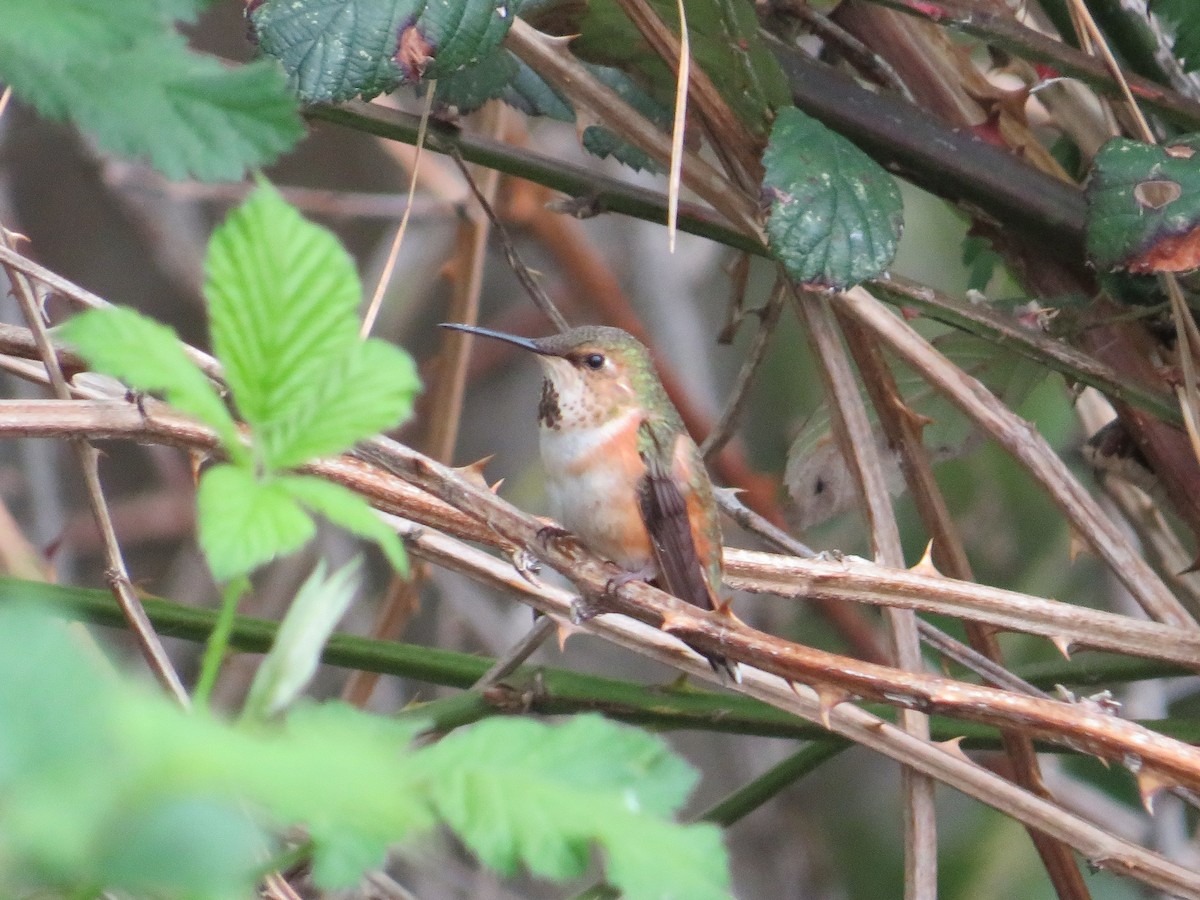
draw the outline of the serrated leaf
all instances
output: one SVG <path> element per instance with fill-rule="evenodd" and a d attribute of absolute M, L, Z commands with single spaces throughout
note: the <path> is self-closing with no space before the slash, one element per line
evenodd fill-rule
<path fill-rule="evenodd" d="M 763 186 L 771 202 L 767 230 L 772 251 L 783 262 L 790 276 L 801 283 L 843 289 L 883 272 L 894 258 L 903 225 L 903 201 L 894 179 L 852 143 L 794 107 L 779 111 L 763 161 L 766 169 Z"/>
<path fill-rule="evenodd" d="M 234 421 L 210 382 L 188 356 L 173 330 L 128 308 L 116 308 L 85 311 L 61 326 L 59 332 L 97 371 L 119 378 L 135 390 L 163 393 L 168 402 L 183 412 L 194 416 L 217 431 L 233 458 L 244 458 L 245 451 L 238 437 Z"/>
<path fill-rule="evenodd" d="M 0 40 L 0 79 L 11 84 L 15 92 L 45 115 L 57 119 L 68 118 L 91 134 L 102 149 L 120 155 L 146 159 L 171 179 L 192 176 L 206 180 L 239 179 L 249 167 L 265 165 L 296 143 L 303 131 L 296 107 L 277 68 L 265 61 L 232 68 L 215 58 L 190 51 L 183 37 L 164 26 L 155 32 L 140 28 L 120 43 L 110 36 L 100 52 L 77 47 L 84 34 L 61 45 L 47 45 L 43 40 L 25 47 Z"/>
<path fill-rule="evenodd" d="M 262 435 L 265 457 L 271 466 L 282 469 L 297 466 L 313 458 L 343 452 L 359 440 L 396 425 L 410 415 L 413 401 L 421 386 L 415 364 L 407 353 L 382 340 L 372 339 L 361 341 L 355 339 L 338 356 L 328 360 L 320 380 L 293 395 L 284 415 L 275 416 L 263 426 Z"/>
<path fill-rule="evenodd" d="M 316 672 L 324 645 L 353 600 L 360 586 L 361 559 L 356 558 L 327 576 L 325 562 L 320 561 L 294 597 L 280 625 L 271 648 L 257 670 L 243 708 L 243 715 L 251 719 L 266 719 L 290 705 L 306 687 Z"/>
<path fill-rule="evenodd" d="M 206 262 L 205 295 L 209 302 L 213 347 L 226 369 L 226 377 L 240 412 L 255 429 L 270 428 L 289 418 L 297 408 L 306 408 L 314 391 L 324 382 L 329 365 L 357 341 L 355 314 L 360 297 L 360 285 L 352 259 L 329 232 L 307 221 L 271 187 L 264 183 L 219 227 L 210 240 Z"/>
<path fill-rule="evenodd" d="M 0 34 L 0 61 L 5 61 L 19 53 L 34 58 L 55 58 L 64 59 L 119 50 L 132 41 L 161 31 L 164 24 L 164 14 L 152 4 L 139 0 L 114 0 L 99 4 L 91 0 L 60 0 L 51 6 L 40 0 L 6 0 L 4 7 L 4 28 Z"/>
<path fill-rule="evenodd" d="M 247 573 L 277 557 L 295 551 L 310 539 L 315 531 L 314 523 L 289 491 L 275 479 L 258 480 L 251 471 L 229 465 L 216 465 L 205 471 L 201 478 L 197 494 L 199 543 L 215 579 L 221 583 Z"/>
<path fill-rule="evenodd" d="M 502 96 L 505 102 L 528 115 L 535 116 L 545 116 L 558 121 L 574 122 L 576 118 L 575 112 L 567 100 L 560 95 L 539 75 L 525 63 L 513 57 L 517 64 L 517 70 Z"/>
<path fill-rule="evenodd" d="M 464 115 L 475 111 L 484 105 L 487 101 L 505 96 L 518 72 L 518 60 L 508 51 L 502 49 L 487 56 L 477 63 L 438 78 L 433 107 L 439 110 Z"/>
<path fill-rule="evenodd" d="M 670 131 L 673 115 L 672 110 L 658 101 L 621 70 L 605 66 L 587 65 L 588 69 L 599 81 L 612 89 L 624 100 L 645 117 L 665 131 Z M 624 164 L 638 171 L 661 172 L 663 168 L 641 150 L 627 143 L 610 130 L 601 126 L 591 125 L 584 129 L 581 139 L 582 146 L 589 152 L 601 158 L 612 156 Z"/>
<path fill-rule="evenodd" d="M 729 898 L 725 857 L 717 829 L 710 826 L 681 826 L 666 822 L 661 816 L 682 805 L 695 775 L 656 738 L 587 715 L 552 728 L 522 720 L 490 720 L 452 735 L 414 757 L 413 763 L 433 784 L 432 801 L 440 814 L 480 859 L 501 873 L 511 874 L 523 865 L 535 874 L 558 878 L 577 877 L 587 867 L 591 846 L 596 845 L 606 858 L 609 880 L 631 898 Z"/>
<path fill-rule="evenodd" d="M 399 83 L 453 75 L 497 52 L 519 6 L 514 0 L 293 0 L 266 0 L 251 11 L 251 19 L 262 50 L 280 60 L 292 86 L 306 102 L 341 101 L 360 95 L 368 98 L 394 89 Z"/>
<path fill-rule="evenodd" d="M 427 0 L 424 9 L 412 27 L 421 40 L 432 48 L 431 58 L 424 68 L 415 73 L 417 77 L 440 78 L 475 64 L 498 50 L 520 7 L 520 0 Z"/>
<path fill-rule="evenodd" d="M 368 98 L 391 91 L 404 79 L 404 74 L 394 59 L 401 29 L 414 20 L 421 9 L 420 0 L 266 0 L 252 9 L 250 19 L 261 50 L 279 60 L 287 74 L 289 86 L 307 103 L 344 101 L 359 95 Z"/>
<path fill-rule="evenodd" d="M 1087 251 L 1092 264 L 1102 272 L 1122 270 L 1138 273 L 1190 271 L 1200 265 L 1200 133 L 1177 137 L 1161 147 L 1116 137 L 1106 143 L 1095 156 L 1086 192 L 1089 209 L 1087 227 Z"/>
<path fill-rule="evenodd" d="M 1194 0 L 1153 0 L 1151 8 L 1154 13 L 1169 22 L 1174 29 L 1174 54 L 1183 64 L 1185 71 L 1193 71 L 1200 68 L 1200 9 Z"/>
<path fill-rule="evenodd" d="M 781 68 L 760 34 L 753 3 L 719 0 L 688 0 L 686 9 L 693 65 L 704 71 L 754 139 L 761 141 L 767 136 L 775 110 L 790 104 L 790 89 Z M 616 2 L 595 2 L 586 4 L 555 4 L 545 12 L 559 34 L 579 34 L 572 44 L 572 51 L 586 61 L 619 69 L 633 78 L 660 104 L 673 109 L 676 76 L 635 27 Z M 673 31 L 678 33 L 677 0 L 648 0 L 656 15 Z M 539 24 L 536 11 L 530 15 L 532 25 Z"/>
<path fill-rule="evenodd" d="M 378 544 L 396 570 L 402 574 L 407 574 L 408 568 L 406 552 L 394 530 L 386 525 L 363 498 L 341 485 L 310 476 L 282 476 L 279 481 L 283 488 L 311 510 L 323 516 L 336 525 Z"/>

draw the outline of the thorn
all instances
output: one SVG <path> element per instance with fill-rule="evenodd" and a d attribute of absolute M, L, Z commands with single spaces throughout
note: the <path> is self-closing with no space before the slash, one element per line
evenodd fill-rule
<path fill-rule="evenodd" d="M 194 451 L 189 453 L 189 461 L 194 485 L 198 485 L 201 472 L 201 467 L 208 455 Z"/>
<path fill-rule="evenodd" d="M 966 736 L 960 735 L 944 741 L 939 742 L 935 742 L 938 747 L 947 752 L 963 760 L 970 761 L 966 754 L 961 748 L 961 744 Z"/>
<path fill-rule="evenodd" d="M 555 635 L 558 648 L 560 653 L 564 652 L 566 641 L 575 634 L 582 633 L 584 629 L 568 621 L 556 617 L 552 617 L 556 627 Z"/>
<path fill-rule="evenodd" d="M 720 487 L 714 486 L 713 491 L 714 495 L 727 500 L 736 501 L 739 499 L 739 495 L 745 493 L 745 489 L 736 487 Z"/>
<path fill-rule="evenodd" d="M 20 242 L 31 243 L 31 239 L 25 234 L 0 226 L 0 234 L 6 240 L 15 244 Z"/>
<path fill-rule="evenodd" d="M 1180 576 L 1187 575 L 1200 570 L 1200 555 L 1198 555 L 1196 559 L 1188 566 L 1177 574 Z"/>
<path fill-rule="evenodd" d="M 830 714 L 836 706 L 851 699 L 851 694 L 843 688 L 827 684 L 822 684 L 813 687 L 818 697 L 821 725 L 831 731 Z"/>
<path fill-rule="evenodd" d="M 673 633 L 680 630 L 688 630 L 693 624 L 692 618 L 690 614 L 686 612 L 680 612 L 668 611 L 663 614 L 663 619 L 660 629 L 667 633 Z"/>
<path fill-rule="evenodd" d="M 500 488 L 503 484 L 505 482 L 505 478 L 501 478 L 487 488 L 494 494 L 498 494 Z"/>
<path fill-rule="evenodd" d="M 1073 646 L 1073 642 L 1064 636 L 1054 636 L 1049 639 L 1063 656 L 1069 661 L 1071 657 L 1071 650 Z"/>
<path fill-rule="evenodd" d="M 715 615 L 719 616 L 726 619 L 731 623 L 737 625 L 746 625 L 745 621 L 740 619 L 734 612 L 732 608 L 733 597 L 729 597 L 719 602 L 713 611 Z"/>
<path fill-rule="evenodd" d="M 944 577 L 934 564 L 932 555 L 933 541 L 930 539 L 921 558 L 909 571 L 915 574 L 933 577 Z"/>
<path fill-rule="evenodd" d="M 1173 782 L 1155 770 L 1144 767 L 1135 773 L 1135 777 L 1143 806 L 1149 814 L 1154 815 L 1154 802 L 1158 793 L 1170 787 Z"/>
<path fill-rule="evenodd" d="M 473 463 L 459 467 L 455 467 L 453 470 L 474 486 L 493 490 L 486 481 L 483 474 L 484 468 L 494 458 L 494 454 L 490 454 Z"/>

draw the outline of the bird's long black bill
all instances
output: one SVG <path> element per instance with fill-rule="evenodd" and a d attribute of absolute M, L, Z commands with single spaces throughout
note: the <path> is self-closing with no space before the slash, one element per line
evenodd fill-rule
<path fill-rule="evenodd" d="M 440 323 L 440 327 L 478 335 L 503 341 L 536 353 L 543 353 L 542 349 L 535 339 L 522 337 L 481 327 L 457 323 Z"/>

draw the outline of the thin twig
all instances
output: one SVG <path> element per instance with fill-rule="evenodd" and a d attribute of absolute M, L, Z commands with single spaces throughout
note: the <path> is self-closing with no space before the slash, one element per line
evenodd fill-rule
<path fill-rule="evenodd" d="M 540 616 L 526 634 L 514 644 L 472 685 L 472 691 L 480 691 L 506 678 L 522 665 L 550 637 L 556 633 L 559 623 L 550 616 Z"/>
<path fill-rule="evenodd" d="M 975 580 L 962 541 L 932 470 L 931 461 L 920 436 L 925 423 L 906 405 L 879 344 L 869 332 L 843 314 L 838 317 L 890 446 L 898 451 L 905 479 L 931 541 L 922 565 L 932 567 L 936 559 L 950 576 L 963 581 Z M 1069 847 L 1033 829 L 1029 833 L 1061 900 L 1088 900 L 1089 892 Z M 1034 793 L 1052 800 L 1044 785 L 1032 740 L 1015 730 L 1002 731 L 1002 739 L 1018 783 Z M 968 619 L 963 625 L 972 647 L 973 660 L 985 662 L 992 673 L 1001 673 L 998 681 L 994 675 L 984 677 L 991 683 L 1012 688 L 1010 679 L 1040 694 L 1004 669 L 998 640 L 992 630 Z M 917 625 L 927 643 L 947 636 L 930 634 L 931 626 L 918 620 Z M 956 655 L 961 646 L 941 649 Z"/>
<path fill-rule="evenodd" d="M 451 148 L 450 156 L 458 167 L 476 200 L 486 215 L 500 240 L 507 261 L 518 279 L 535 305 L 552 323 L 560 333 L 569 330 L 569 324 L 552 300 L 534 277 L 519 255 L 506 227 L 496 214 L 493 207 L 476 183 L 457 148 Z"/>
<path fill-rule="evenodd" d="M 1199 626 L 1121 532 L 1102 511 L 1040 434 L 1015 414 L 979 382 L 956 367 L 909 326 L 889 312 L 863 288 L 854 288 L 837 296 L 837 304 L 865 326 L 989 434 L 1029 470 L 1097 554 L 1103 559 L 1153 619 L 1194 631 Z"/>
<path fill-rule="evenodd" d="M 785 283 L 777 283 L 762 313 L 759 326 L 721 415 L 701 445 L 700 450 L 704 460 L 709 461 L 723 448 L 733 434 L 758 369 L 765 357 L 768 345 L 779 319 L 787 294 Z"/>
<path fill-rule="evenodd" d="M 170 659 L 147 617 L 134 591 L 113 526 L 99 476 L 98 452 L 81 437 L 70 442 L 83 474 L 89 503 L 104 544 L 108 582 L 124 612 L 141 651 L 155 677 L 184 709 L 190 705 L 189 697 Z M 43 321 L 40 304 L 33 288 L 24 273 L 5 263 L 5 270 L 35 340 L 53 392 L 60 400 L 69 401 L 72 395 Z M 0 225 L 0 243 L 5 250 L 13 251 L 11 233 Z"/>

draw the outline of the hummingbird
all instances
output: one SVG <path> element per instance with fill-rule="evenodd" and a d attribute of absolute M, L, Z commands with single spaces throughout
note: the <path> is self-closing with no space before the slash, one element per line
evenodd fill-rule
<path fill-rule="evenodd" d="M 712 486 L 700 452 L 662 386 L 647 348 L 625 330 L 604 326 L 581 326 L 550 337 L 528 338 L 458 323 L 443 323 L 444 327 L 503 341 L 535 353 L 545 376 L 537 409 L 540 449 L 552 514 L 591 549 L 625 570 L 614 585 L 642 579 L 706 611 L 725 608 L 716 594 L 721 588 L 723 566 L 721 530 Z M 739 680 L 736 664 L 719 655 L 706 655 L 713 670 Z"/>

